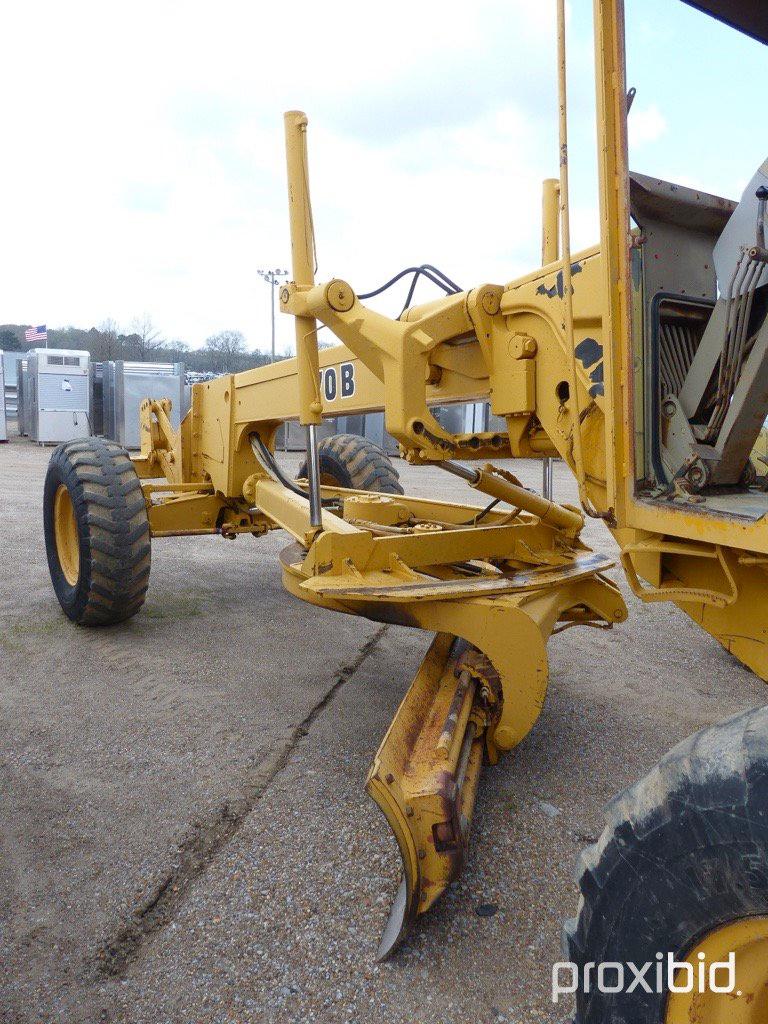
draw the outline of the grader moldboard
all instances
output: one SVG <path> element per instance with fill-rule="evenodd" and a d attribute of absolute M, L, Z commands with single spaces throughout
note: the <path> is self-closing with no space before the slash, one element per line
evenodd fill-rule
<path fill-rule="evenodd" d="M 323 608 L 428 630 L 435 638 L 373 761 L 366 787 L 395 831 L 404 874 L 378 952 L 385 957 L 461 871 L 482 763 L 494 763 L 523 740 L 540 714 L 547 688 L 547 639 L 568 627 L 611 627 L 628 616 L 622 596 L 605 574 L 611 563 L 579 540 L 585 514 L 602 519 L 615 536 L 629 587 L 642 602 L 672 601 L 762 679 L 768 678 L 765 603 L 768 562 L 768 486 L 749 457 L 768 410 L 768 253 L 765 238 L 768 162 L 756 173 L 739 204 L 629 171 L 622 0 L 595 0 L 600 245 L 573 255 L 570 250 L 564 2 L 559 0 L 560 177 L 543 185 L 543 266 L 518 280 L 460 291 L 431 268 L 423 268 L 448 294 L 391 319 L 367 307 L 343 279 L 316 285 L 304 113 L 285 114 L 293 279 L 280 290 L 281 311 L 295 318 L 297 358 L 193 386 L 190 410 L 177 432 L 171 427 L 168 401 L 147 400 L 141 410 L 142 453 L 134 458 L 100 437 L 70 442 L 53 453 L 44 490 L 46 541 L 54 589 L 68 617 L 84 626 L 120 622 L 139 611 L 148 585 L 151 538 L 216 534 L 228 538 L 283 529 L 294 538 L 280 558 L 288 592 Z M 581 970 L 598 961 L 644 964 L 666 949 L 690 964 L 736 952 L 739 996 L 670 994 L 638 986 L 628 995 L 577 992 L 577 1021 L 768 1021 L 768 712 L 759 709 L 701 734 L 670 753 L 644 780 L 614 800 L 602 840 L 581 857 L 579 915 L 564 929 L 568 956 Z M 318 444 L 316 430 L 323 417 L 379 410 L 411 466 L 437 466 L 463 480 L 487 504 L 454 504 L 403 495 L 387 456 L 363 439 L 344 435 Z M 578 482 L 580 510 L 533 493 L 492 459 L 564 458 Z M 505 429 L 457 434 L 445 430 L 429 410 L 435 405 L 486 398 Z M 697 8 L 766 43 L 768 22 L 764 3 L 700 0 Z M 289 480 L 273 456 L 277 429 L 292 418 L 307 427 L 306 474 Z M 317 322 L 327 326 L 341 345 L 318 351 Z"/>

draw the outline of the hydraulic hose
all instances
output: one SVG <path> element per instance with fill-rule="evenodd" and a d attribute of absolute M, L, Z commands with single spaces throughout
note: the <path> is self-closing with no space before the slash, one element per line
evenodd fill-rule
<path fill-rule="evenodd" d="M 275 459 L 273 454 L 264 443 L 258 434 L 254 432 L 249 435 L 251 446 L 257 458 L 278 482 L 295 494 L 309 500 L 310 494 L 301 488 L 297 483 L 286 476 Z M 322 504 L 325 506 L 337 504 L 336 499 L 323 499 Z"/>

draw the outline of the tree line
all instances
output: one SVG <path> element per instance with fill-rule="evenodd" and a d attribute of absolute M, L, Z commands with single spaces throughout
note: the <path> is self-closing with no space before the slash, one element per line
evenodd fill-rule
<path fill-rule="evenodd" d="M 90 329 L 71 327 L 48 329 L 48 346 L 52 348 L 87 350 L 95 362 L 117 359 L 166 362 L 183 362 L 188 371 L 217 374 L 238 372 L 270 363 L 271 357 L 268 352 L 247 349 L 243 334 L 236 330 L 223 330 L 209 337 L 202 348 L 194 349 L 181 340 L 169 340 L 162 337 L 148 315 L 133 320 L 128 330 L 121 329 L 116 321 L 109 319 Z M 0 350 L 24 352 L 36 345 L 25 342 L 25 331 L 29 325 L 8 325 L 0 326 Z M 284 359 L 286 355 L 278 355 L 277 359 Z"/>

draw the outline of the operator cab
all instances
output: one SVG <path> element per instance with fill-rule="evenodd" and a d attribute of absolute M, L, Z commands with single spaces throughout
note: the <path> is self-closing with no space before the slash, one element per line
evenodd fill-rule
<path fill-rule="evenodd" d="M 765 456 L 764 426 L 768 412 L 768 158 L 745 172 L 739 164 L 738 124 L 759 135 L 762 118 L 729 125 L 729 130 L 693 136 L 704 152 L 707 144 L 728 143 L 727 161 L 713 158 L 718 180 L 746 181 L 738 201 L 644 174 L 630 173 L 629 187 L 632 236 L 633 346 L 635 356 L 634 405 L 636 491 L 642 499 L 677 503 L 754 520 L 768 513 L 768 460 Z M 660 90 L 657 94 L 662 117 L 674 117 L 681 109 L 688 120 L 697 103 L 685 104 L 686 85 L 696 90 L 698 82 L 684 83 L 680 99 Z M 682 8 L 691 25 L 689 42 L 698 44 L 696 22 L 726 38 L 736 36 L 709 18 Z M 689 125 L 684 124 L 679 136 L 669 138 L 668 152 L 661 151 L 666 165 L 680 161 Z M 707 165 L 701 160 L 691 177 L 706 179 Z M 633 111 L 627 118 L 631 148 Z M 726 104 L 730 83 L 725 82 L 722 102 Z M 702 67 L 702 75 L 713 76 L 712 67 Z M 724 62 L 733 59 L 723 43 Z M 755 149 L 753 136 L 744 150 Z M 759 112 L 759 96 L 752 94 Z"/>

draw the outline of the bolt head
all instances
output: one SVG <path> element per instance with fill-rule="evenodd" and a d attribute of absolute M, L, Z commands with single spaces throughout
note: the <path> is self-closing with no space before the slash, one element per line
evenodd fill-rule
<path fill-rule="evenodd" d="M 502 749 L 511 749 L 514 745 L 514 739 L 512 731 L 508 726 L 501 726 L 495 730 L 493 739 L 497 746 Z"/>

